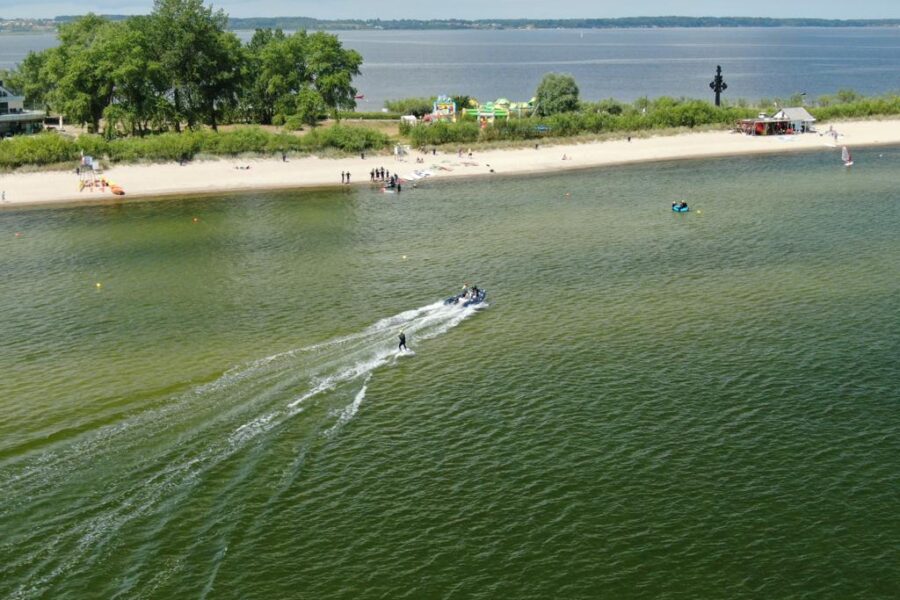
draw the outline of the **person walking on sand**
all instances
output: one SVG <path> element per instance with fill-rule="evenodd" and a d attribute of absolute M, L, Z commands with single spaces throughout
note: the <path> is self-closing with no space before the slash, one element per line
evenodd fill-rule
<path fill-rule="evenodd" d="M 345 183 L 346 175 L 346 174 L 343 170 L 341 173 L 341 179 L 343 185 Z"/>
<path fill-rule="evenodd" d="M 406 345 L 406 337 L 403 331 L 401 330 L 399 334 L 399 340 L 398 351 L 403 351 L 408 350 L 407 346 Z"/>
<path fill-rule="evenodd" d="M 350 184 L 351 175 L 350 172 L 347 172 L 346 175 L 346 184 Z"/>

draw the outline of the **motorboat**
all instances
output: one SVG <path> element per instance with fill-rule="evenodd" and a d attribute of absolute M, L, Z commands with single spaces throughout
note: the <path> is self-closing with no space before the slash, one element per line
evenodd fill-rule
<path fill-rule="evenodd" d="M 465 307 L 482 304 L 485 300 L 486 296 L 486 290 L 473 287 L 470 289 L 466 289 L 460 293 L 445 300 L 444 305 L 457 305 Z"/>

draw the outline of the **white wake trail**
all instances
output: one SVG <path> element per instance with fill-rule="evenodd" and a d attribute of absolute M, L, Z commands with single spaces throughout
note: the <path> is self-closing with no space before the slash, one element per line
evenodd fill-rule
<path fill-rule="evenodd" d="M 166 505 L 177 499 L 181 504 L 206 485 L 210 474 L 253 444 L 273 443 L 289 422 L 303 412 L 311 419 L 324 418 L 317 412 L 303 409 L 340 386 L 362 381 L 351 403 L 326 418 L 338 417 L 326 433 L 335 434 L 356 416 L 365 399 L 374 372 L 398 361 L 397 333 L 403 329 L 413 349 L 455 327 L 477 311 L 474 307 L 446 306 L 440 301 L 378 320 L 366 329 L 307 346 L 273 354 L 229 370 L 213 381 L 161 399 L 150 409 L 88 432 L 72 442 L 0 469 L 0 487 L 11 500 L 1 518 L 25 519 L 28 503 L 20 500 L 49 489 L 66 498 L 65 489 L 78 490 L 89 480 L 98 493 L 83 498 L 74 492 L 60 511 L 80 515 L 80 522 L 61 531 L 51 522 L 20 532 L 0 543 L 4 550 L 18 549 L 12 569 L 29 571 L 31 585 L 13 590 L 22 597 L 39 595 L 61 578 L 94 568 L 116 549 L 134 523 L 158 514 L 162 521 Z M 46 540 L 52 540 L 60 555 L 44 564 L 39 559 L 46 548 Z M 314 420 L 305 429 L 318 430 Z"/>

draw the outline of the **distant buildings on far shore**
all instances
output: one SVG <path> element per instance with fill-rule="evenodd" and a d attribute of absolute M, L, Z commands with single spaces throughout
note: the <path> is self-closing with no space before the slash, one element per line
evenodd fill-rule
<path fill-rule="evenodd" d="M 798 27 L 900 27 L 900 19 L 830 19 L 808 18 L 651 16 L 650 16 L 637 17 L 562 19 L 464 19 L 458 18 L 430 19 L 319 19 L 308 17 L 274 17 L 230 18 L 228 29 L 251 31 L 256 29 L 275 28 L 293 31 L 303 29 L 312 31 L 365 30 L 513 30 L 560 29 L 567 30 L 698 28 L 733 28 L 748 27 L 761 28 Z M 69 15 L 43 19 L 13 18 L 0 18 L 0 33 L 55 31 L 58 25 L 73 21 L 78 16 Z M 128 15 L 102 14 L 104 18 L 114 21 L 124 20 Z"/>
<path fill-rule="evenodd" d="M 55 32 L 59 23 L 54 19 L 28 19 L 20 18 L 14 19 L 0 18 L 0 33 L 14 33 L 37 32 Z"/>

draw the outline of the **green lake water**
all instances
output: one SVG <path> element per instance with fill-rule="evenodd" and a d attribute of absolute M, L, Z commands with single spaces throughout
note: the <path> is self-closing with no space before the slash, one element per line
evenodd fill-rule
<path fill-rule="evenodd" d="M 855 150 L 856 167 L 844 169 L 833 152 L 608 168 L 573 174 L 426 184 L 393 196 L 367 189 L 275 193 L 0 212 L 0 598 L 419 599 L 442 598 L 896 598 L 900 584 L 900 148 Z M 478 311 L 440 305 L 466 281 L 487 288 L 489 305 Z M 396 335 L 403 328 L 415 355 L 396 356 Z M 688 198 L 693 212 L 673 215 L 670 202 Z"/>

